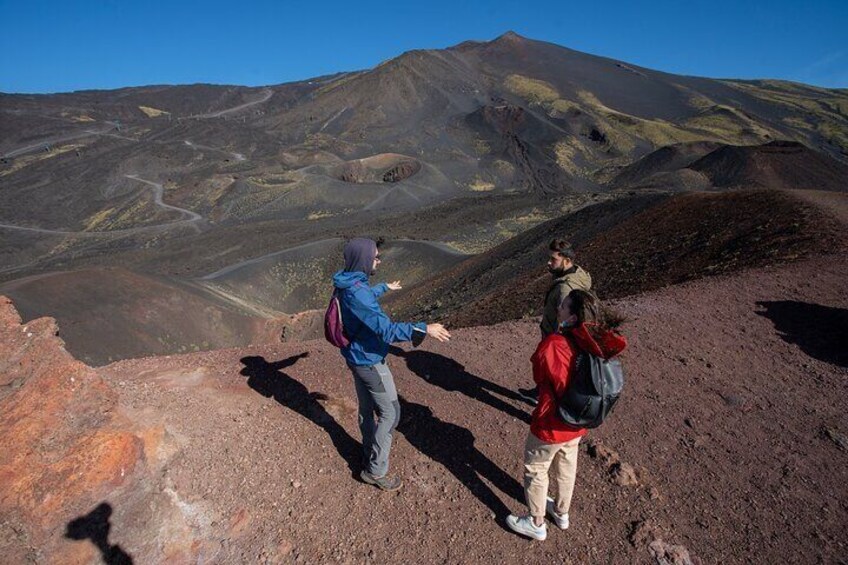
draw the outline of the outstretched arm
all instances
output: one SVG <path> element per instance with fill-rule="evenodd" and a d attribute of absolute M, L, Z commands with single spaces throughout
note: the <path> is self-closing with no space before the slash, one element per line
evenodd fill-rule
<path fill-rule="evenodd" d="M 392 322 L 382 310 L 376 300 L 375 293 L 362 290 L 355 293 L 351 302 L 351 312 L 364 326 L 377 335 L 387 344 L 412 340 L 414 328 L 427 332 L 427 325 L 421 322 L 415 324 L 409 323 L 400 323 Z"/>

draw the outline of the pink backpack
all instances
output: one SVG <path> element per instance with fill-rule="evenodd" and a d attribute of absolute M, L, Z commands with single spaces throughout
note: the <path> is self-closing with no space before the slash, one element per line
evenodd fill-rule
<path fill-rule="evenodd" d="M 342 348 L 349 346 L 350 341 L 344 330 L 341 314 L 341 309 L 338 294 L 338 289 L 335 289 L 324 316 L 324 329 L 325 339 L 335 347 Z M 361 285 L 358 281 L 354 286 L 357 287 Z"/>

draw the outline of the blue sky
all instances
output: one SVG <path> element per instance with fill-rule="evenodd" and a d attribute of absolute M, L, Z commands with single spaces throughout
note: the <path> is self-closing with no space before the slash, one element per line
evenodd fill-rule
<path fill-rule="evenodd" d="M 225 1 L 0 0 L 0 92 L 50 92 L 156 84 L 214 83 L 248 85 L 276 84 L 341 71 L 368 68 L 412 48 L 443 48 L 468 39 L 489 40 L 509 30 L 534 38 L 664 71 L 683 74 L 728 78 L 781 78 L 830 87 L 848 87 L 848 0 L 692 1 L 617 2 L 515 1 L 339 2 Z"/>

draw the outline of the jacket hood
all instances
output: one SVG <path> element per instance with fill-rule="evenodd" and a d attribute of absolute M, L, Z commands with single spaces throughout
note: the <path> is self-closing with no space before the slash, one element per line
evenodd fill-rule
<path fill-rule="evenodd" d="M 369 275 L 372 272 L 374 264 L 374 260 L 377 254 L 377 249 L 376 242 L 367 238 L 354 238 L 346 243 L 344 247 L 343 254 L 345 262 L 344 271 L 353 272 L 362 272 Z"/>
<path fill-rule="evenodd" d="M 576 343 L 580 349 L 598 357 L 605 359 L 609 359 L 621 353 L 627 347 L 627 341 L 623 336 L 611 330 L 603 331 L 598 336 L 594 336 L 591 326 L 584 323 L 569 329 L 568 334 Z"/>
<path fill-rule="evenodd" d="M 357 282 L 367 284 L 368 276 L 363 272 L 356 271 L 352 272 L 341 270 L 333 275 L 333 283 L 335 288 L 342 289 L 346 289 L 354 286 Z"/>
<path fill-rule="evenodd" d="M 576 287 L 590 288 L 592 280 L 590 274 L 579 266 L 575 265 L 561 275 L 553 279 L 553 284 L 557 284 L 562 282 L 569 281 L 573 282 Z"/>

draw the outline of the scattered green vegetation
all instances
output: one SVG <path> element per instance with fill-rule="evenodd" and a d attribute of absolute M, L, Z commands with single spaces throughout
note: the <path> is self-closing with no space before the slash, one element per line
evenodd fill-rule
<path fill-rule="evenodd" d="M 561 114 L 566 114 L 570 112 L 581 112 L 582 110 L 579 105 L 571 101 L 564 99 L 557 99 L 550 103 L 548 109 L 550 115 L 556 115 L 551 113 L 553 112 Z"/>
<path fill-rule="evenodd" d="M 251 183 L 260 187 L 275 188 L 289 185 L 294 181 L 287 175 L 282 174 L 278 175 L 256 176 L 250 176 L 247 180 Z"/>
<path fill-rule="evenodd" d="M 516 74 L 512 74 L 507 77 L 504 85 L 510 92 L 523 98 L 532 104 L 541 105 L 553 102 L 559 98 L 559 93 L 550 83 Z"/>
<path fill-rule="evenodd" d="M 719 140 L 730 143 L 745 141 L 761 142 L 779 136 L 780 134 L 757 123 L 735 108 L 723 105 L 715 105 L 708 108 L 696 117 L 686 120 L 685 125 L 688 128 L 696 129 L 710 134 Z"/>
<path fill-rule="evenodd" d="M 818 132 L 830 143 L 839 147 L 845 152 L 848 152 L 848 128 L 844 125 L 838 125 L 831 122 L 820 122 L 817 127 Z"/>
<path fill-rule="evenodd" d="M 331 212 L 327 211 L 323 211 L 319 210 L 319 211 L 310 212 L 307 216 L 306 219 L 311 221 L 331 217 L 335 215 L 335 214 Z"/>
<path fill-rule="evenodd" d="M 491 166 L 495 173 L 500 177 L 504 179 L 510 179 L 514 176 L 515 172 L 515 166 L 511 163 L 502 159 L 497 159 L 492 162 Z"/>
<path fill-rule="evenodd" d="M 812 125 L 803 118 L 792 116 L 794 117 L 787 117 L 782 119 L 782 121 L 791 127 L 802 130 L 807 130 L 811 131 L 814 129 Z"/>
<path fill-rule="evenodd" d="M 337 79 L 315 90 L 315 96 L 326 94 L 335 89 L 353 80 L 359 76 L 359 73 L 349 73 L 344 76 Z"/>
<path fill-rule="evenodd" d="M 487 141 L 477 138 L 472 142 L 472 146 L 475 152 L 479 156 L 483 156 L 489 153 L 491 149 Z"/>
<path fill-rule="evenodd" d="M 108 208 L 95 213 L 84 221 L 85 225 L 84 231 L 99 231 L 102 226 L 108 223 L 109 218 L 115 213 L 115 208 Z"/>
<path fill-rule="evenodd" d="M 13 158 L 10 167 L 6 169 L 0 170 L 0 177 L 9 175 L 38 162 L 55 157 L 68 152 L 86 146 L 83 144 L 68 144 L 53 148 L 50 152 L 42 151 Z"/>
<path fill-rule="evenodd" d="M 580 149 L 578 144 L 575 138 L 570 137 L 556 142 L 554 146 L 554 152 L 556 156 L 556 163 L 561 169 L 569 174 L 576 176 L 583 171 L 577 167 L 574 161 L 574 157 Z"/>

